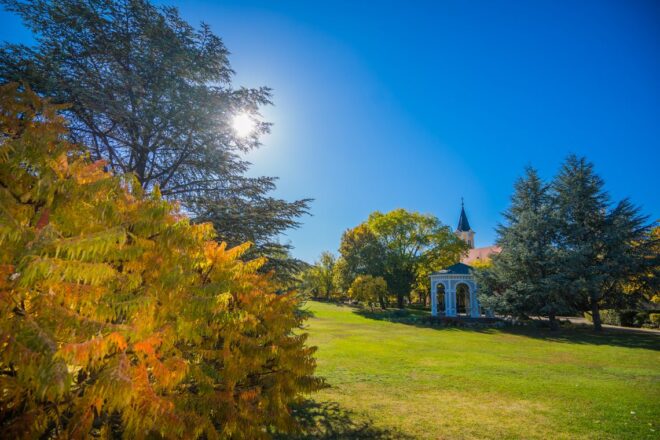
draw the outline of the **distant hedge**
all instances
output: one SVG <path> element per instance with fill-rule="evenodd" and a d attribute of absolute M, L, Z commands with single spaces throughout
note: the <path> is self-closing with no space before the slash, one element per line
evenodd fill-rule
<path fill-rule="evenodd" d="M 660 310 L 644 310 L 630 309 L 614 310 L 610 309 L 601 311 L 601 318 L 603 324 L 613 325 L 626 327 L 647 328 L 660 328 Z M 592 318 L 590 313 L 585 313 L 584 316 L 588 321 L 592 322 Z"/>

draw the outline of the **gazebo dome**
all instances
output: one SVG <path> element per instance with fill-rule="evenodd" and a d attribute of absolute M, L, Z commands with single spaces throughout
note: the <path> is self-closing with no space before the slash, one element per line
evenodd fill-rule
<path fill-rule="evenodd" d="M 474 269 L 472 267 L 466 264 L 460 262 L 453 265 L 433 273 L 432 275 L 470 275 Z"/>

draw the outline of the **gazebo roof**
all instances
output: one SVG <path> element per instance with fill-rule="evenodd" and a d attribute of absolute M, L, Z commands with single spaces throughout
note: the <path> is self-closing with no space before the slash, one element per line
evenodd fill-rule
<path fill-rule="evenodd" d="M 453 265 L 436 272 L 435 272 L 430 275 L 470 275 L 473 269 L 472 267 L 463 263 L 458 263 Z"/>

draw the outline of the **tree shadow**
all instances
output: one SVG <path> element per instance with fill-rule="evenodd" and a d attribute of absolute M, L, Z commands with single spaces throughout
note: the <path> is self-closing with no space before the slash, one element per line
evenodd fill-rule
<path fill-rule="evenodd" d="M 293 409 L 294 416 L 300 425 L 302 431 L 298 434 L 277 434 L 273 437 L 277 440 L 331 440 L 335 439 L 358 440 L 404 440 L 414 438 L 399 431 L 375 427 L 370 419 L 361 418 L 358 422 L 353 412 L 343 408 L 337 402 L 317 402 L 311 399 L 306 399 L 300 404 L 296 405 Z"/>
<path fill-rule="evenodd" d="M 656 334 L 631 331 L 627 329 L 618 329 L 604 328 L 600 333 L 595 331 L 590 327 L 580 325 L 579 326 L 569 324 L 555 331 L 542 327 L 506 327 L 500 330 L 503 332 L 532 338 L 561 343 L 566 343 L 592 345 L 606 345 L 660 351 L 660 336 Z"/>
<path fill-rule="evenodd" d="M 646 333 L 638 329 L 620 328 L 604 328 L 602 332 L 595 332 L 591 326 L 564 322 L 562 327 L 558 330 L 550 330 L 546 322 L 538 320 L 529 321 L 522 325 L 503 325 L 501 321 L 497 327 L 493 326 L 497 320 L 491 320 L 468 318 L 463 318 L 448 320 L 444 323 L 431 319 L 428 311 L 416 309 L 386 310 L 369 310 L 355 307 L 352 312 L 366 318 L 425 328 L 434 329 L 440 331 L 483 333 L 488 334 L 503 333 L 562 343 L 617 346 L 629 348 L 637 348 L 660 351 L 660 335 L 652 333 Z"/>

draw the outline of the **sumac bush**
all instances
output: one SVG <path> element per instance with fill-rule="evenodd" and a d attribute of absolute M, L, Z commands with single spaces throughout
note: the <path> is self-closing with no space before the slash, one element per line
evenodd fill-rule
<path fill-rule="evenodd" d="M 58 116 L 58 109 L 27 89 L 12 84 L 0 87 L 0 347 L 0 431 L 5 438 L 163 437 L 168 438 L 263 438 L 275 431 L 295 430 L 289 407 L 302 393 L 316 391 L 323 382 L 315 376 L 314 348 L 306 346 L 306 335 L 298 330 L 304 315 L 297 312 L 298 300 L 295 294 L 278 294 L 271 278 L 256 272 L 263 261 L 242 262 L 239 258 L 248 245 L 228 249 L 214 240 L 214 230 L 209 224 L 193 224 L 170 202 L 162 199 L 157 190 L 146 194 L 132 176 L 111 176 L 100 162 L 91 162 L 83 148 L 67 142 L 65 121 Z"/>

